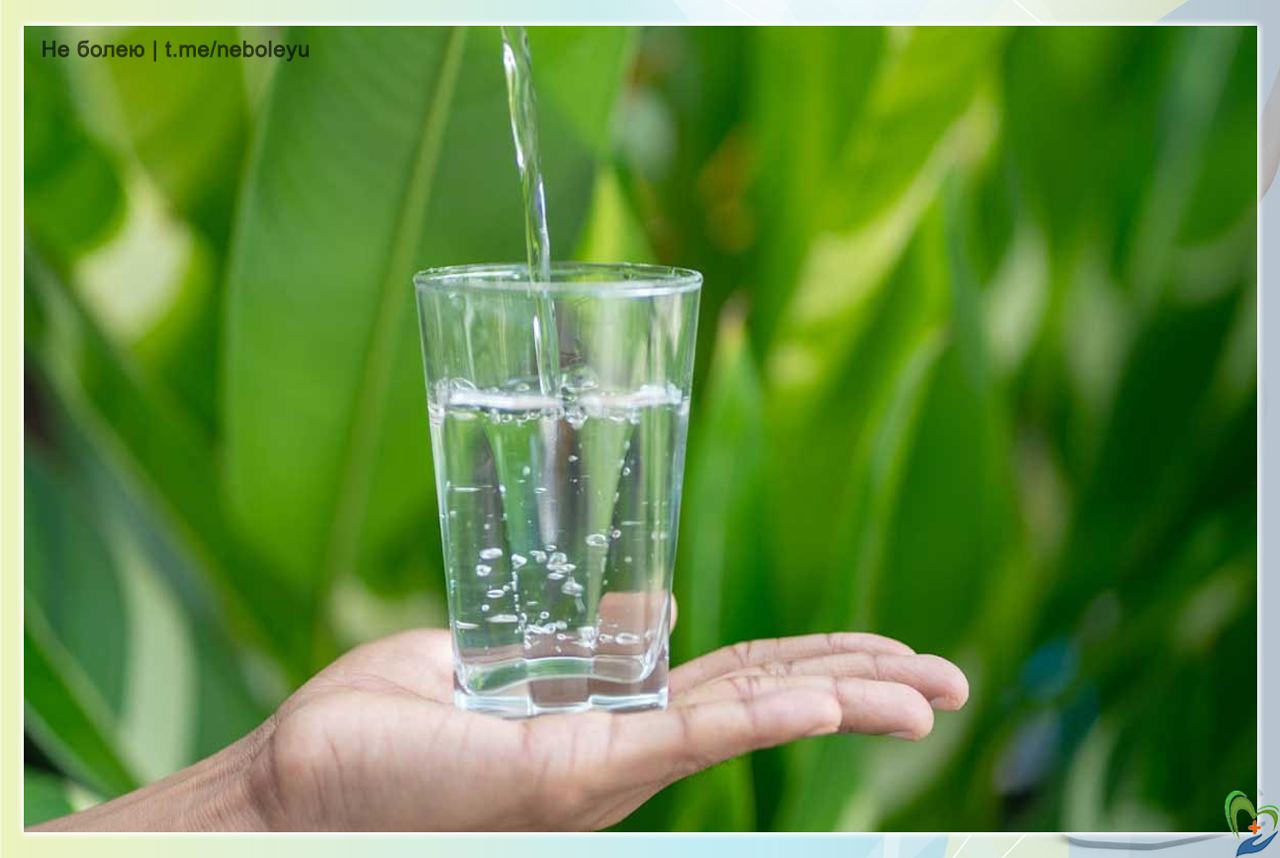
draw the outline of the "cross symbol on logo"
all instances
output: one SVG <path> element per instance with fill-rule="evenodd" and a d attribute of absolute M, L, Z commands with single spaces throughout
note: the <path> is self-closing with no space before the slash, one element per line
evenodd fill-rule
<path fill-rule="evenodd" d="M 1256 835 L 1261 829 L 1261 827 L 1258 822 L 1256 817 L 1248 827 L 1249 830 Z"/>

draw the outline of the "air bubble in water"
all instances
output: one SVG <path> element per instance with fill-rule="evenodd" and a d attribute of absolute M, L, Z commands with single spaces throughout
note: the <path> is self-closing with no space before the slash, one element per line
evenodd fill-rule
<path fill-rule="evenodd" d="M 546 553 L 540 550 L 534 549 L 530 553 L 533 560 L 537 563 L 541 564 L 546 562 L 547 558 Z"/>
<path fill-rule="evenodd" d="M 527 562 L 526 558 L 517 553 L 513 553 L 511 557 L 511 565 L 513 569 L 519 569 L 524 566 Z"/>
<path fill-rule="evenodd" d="M 576 596 L 582 594 L 584 591 L 584 587 L 579 583 L 571 579 L 563 584 L 560 591 L 566 595 Z"/>
<path fill-rule="evenodd" d="M 488 623 L 493 623 L 510 624 L 519 622 L 519 618 L 513 614 L 496 614 L 486 619 Z"/>
<path fill-rule="evenodd" d="M 491 589 L 486 592 L 486 596 L 492 599 L 500 598 L 505 595 L 505 589 L 496 588 L 495 589 Z"/>
<path fill-rule="evenodd" d="M 615 641 L 621 645 L 632 645 L 640 643 L 640 637 L 634 633 L 624 632 L 620 632 L 615 637 Z"/>
<path fill-rule="evenodd" d="M 602 533 L 593 533 L 586 536 L 585 540 L 588 545 L 594 547 L 605 547 L 608 543 L 608 538 Z"/>
<path fill-rule="evenodd" d="M 475 567 L 475 572 L 478 577 L 487 577 L 492 571 L 492 567 L 485 564 L 477 564 Z"/>
<path fill-rule="evenodd" d="M 491 547 L 480 550 L 479 556 L 483 559 L 490 560 L 503 556 L 503 549 L 496 547 Z"/>

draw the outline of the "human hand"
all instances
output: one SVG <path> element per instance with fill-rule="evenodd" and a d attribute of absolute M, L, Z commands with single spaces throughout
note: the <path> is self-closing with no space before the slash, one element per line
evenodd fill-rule
<path fill-rule="evenodd" d="M 212 828 L 445 830 L 596 829 L 618 822 L 665 785 L 737 755 L 811 736 L 847 731 L 920 739 L 933 729 L 933 708 L 956 710 L 967 700 L 968 684 L 960 670 L 941 657 L 916 654 L 903 643 L 876 635 L 849 633 L 755 641 L 721 649 L 670 672 L 670 704 L 666 710 L 619 714 L 592 712 L 507 720 L 454 708 L 450 635 L 441 629 L 401 633 L 358 647 L 335 661 L 291 696 L 268 722 L 236 746 L 159 784 L 51 825 L 56 828 Z"/>
<path fill-rule="evenodd" d="M 597 829 L 619 821 L 665 785 L 731 757 L 802 738 L 843 731 L 921 739 L 933 728 L 933 708 L 958 709 L 968 697 L 967 679 L 953 664 L 935 656 L 916 654 L 903 643 L 868 634 L 819 635 L 746 643 L 716 651 L 671 671 L 671 705 L 664 711 L 621 714 L 590 712 L 509 721 L 454 708 L 449 633 L 430 629 L 399 634 L 352 650 L 310 681 L 279 709 L 271 736 L 257 754 L 253 770 L 265 823 L 280 828 L 509 830 L 514 829 Z"/>

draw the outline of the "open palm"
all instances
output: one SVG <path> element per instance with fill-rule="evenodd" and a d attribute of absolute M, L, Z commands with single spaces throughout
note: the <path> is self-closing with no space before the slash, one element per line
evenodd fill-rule
<path fill-rule="evenodd" d="M 933 728 L 933 708 L 957 709 L 967 700 L 968 684 L 958 668 L 940 657 L 917 654 L 904 644 L 878 635 L 847 633 L 756 641 L 718 650 L 671 671 L 671 706 L 666 710 L 624 714 L 593 712 L 514 721 L 455 709 L 452 703 L 452 658 L 449 634 L 439 629 L 401 633 L 360 647 L 340 658 L 301 688 L 277 712 L 253 761 L 252 776 L 264 820 L 275 828 L 433 830 L 596 829 L 619 821 L 665 785 L 734 756 L 806 737 L 841 731 L 922 738 Z"/>

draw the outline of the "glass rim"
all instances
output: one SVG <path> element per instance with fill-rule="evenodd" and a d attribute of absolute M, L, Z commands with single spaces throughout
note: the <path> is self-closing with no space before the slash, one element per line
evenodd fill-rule
<path fill-rule="evenodd" d="M 606 297 L 616 295 L 639 297 L 679 294 L 699 290 L 703 280 L 701 273 L 691 269 L 643 263 L 552 262 L 552 281 L 534 281 L 529 279 L 527 263 L 478 263 L 429 268 L 414 273 L 413 282 L 417 290 L 437 290 L 464 286 L 468 289 L 489 292 L 526 294 L 532 286 L 551 295 L 574 294 Z M 557 275 L 576 276 L 582 279 L 557 279 Z"/>

